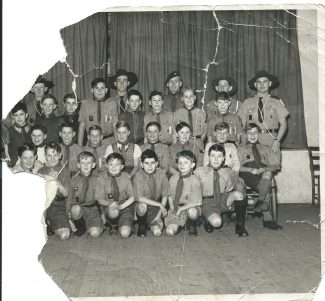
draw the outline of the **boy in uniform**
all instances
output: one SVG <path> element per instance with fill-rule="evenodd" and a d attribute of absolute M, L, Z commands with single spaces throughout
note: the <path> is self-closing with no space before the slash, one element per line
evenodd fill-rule
<path fill-rule="evenodd" d="M 163 109 L 164 103 L 163 97 L 161 92 L 155 90 L 150 93 L 149 98 L 149 104 L 151 107 L 151 111 L 147 112 L 144 117 L 144 126 L 143 131 L 146 132 L 146 127 L 148 123 L 154 121 L 160 123 L 161 129 L 160 142 L 171 146 L 173 140 L 172 133 L 172 127 L 174 122 L 174 118 L 172 113 Z M 146 138 L 144 143 L 147 143 Z"/>
<path fill-rule="evenodd" d="M 200 179 L 203 195 L 203 203 L 202 212 L 204 219 L 204 228 L 209 233 L 213 232 L 213 228 L 218 228 L 222 226 L 222 221 L 221 214 L 229 211 L 232 209 L 232 205 L 234 204 L 237 221 L 235 231 L 238 236 L 248 236 L 248 233 L 245 228 L 245 217 L 247 205 L 242 192 L 234 190 L 232 179 L 232 170 L 228 168 L 222 168 L 225 160 L 225 150 L 222 145 L 214 144 L 209 149 L 209 165 L 198 168 L 195 172 L 195 175 Z"/>
<path fill-rule="evenodd" d="M 208 142 L 216 142 L 214 134 L 214 128 L 217 123 L 226 122 L 229 126 L 229 140 L 234 142 L 238 144 L 241 142 L 241 137 L 243 130 L 242 123 L 238 115 L 229 112 L 230 100 L 229 95 L 225 92 L 221 92 L 216 95 L 216 106 L 218 110 L 212 118 L 209 117 L 208 126 Z"/>
<path fill-rule="evenodd" d="M 169 191 L 168 179 L 164 171 L 158 168 L 158 158 L 156 153 L 150 149 L 146 149 L 141 156 L 141 168 L 134 177 L 133 186 L 134 184 L 134 194 L 136 202 L 136 213 L 139 226 L 137 235 L 142 237 L 146 236 L 147 222 L 154 236 L 160 236 L 163 226 L 162 217 L 167 216 L 167 211 L 165 208 L 168 199 Z"/>
<path fill-rule="evenodd" d="M 203 149 L 204 145 L 204 141 L 206 137 L 207 132 L 206 115 L 203 110 L 199 109 L 200 108 L 195 107 L 196 97 L 195 91 L 190 87 L 186 87 L 182 92 L 182 96 L 181 99 L 184 104 L 184 107 L 179 109 L 174 112 L 174 117 L 175 125 L 182 121 L 183 121 L 189 124 L 192 130 L 192 136 L 191 138 L 193 142 L 197 144 Z M 174 138 L 174 142 L 178 141 L 177 140 L 175 132 Z"/>
<path fill-rule="evenodd" d="M 169 153 L 169 149 L 167 145 L 162 143 L 160 143 L 159 138 L 161 134 L 161 127 L 159 123 L 152 121 L 154 122 L 149 122 L 146 127 L 146 140 L 149 141 L 141 146 L 141 151 L 143 152 L 148 149 L 150 149 L 156 153 L 158 158 L 159 166 L 165 173 L 167 173 L 169 169 L 170 160 Z"/>
<path fill-rule="evenodd" d="M 178 233 L 179 229 L 187 223 L 187 227 L 189 231 L 189 236 L 197 236 L 197 221 L 199 217 L 199 207 L 202 203 L 202 194 L 200 182 L 198 178 L 192 173 L 196 163 L 195 155 L 190 150 L 183 150 L 177 154 L 177 161 L 179 173 L 172 176 L 169 181 L 170 188 L 169 207 L 170 208 L 168 214 L 165 219 L 166 232 L 168 236 L 173 236 Z"/>
<path fill-rule="evenodd" d="M 131 235 L 134 211 L 134 197 L 132 184 L 129 175 L 122 171 L 125 163 L 123 156 L 118 153 L 112 153 L 107 157 L 106 162 L 108 171 L 99 175 L 95 196 L 96 199 L 101 206 L 103 206 L 105 217 L 108 216 L 111 229 L 115 230 L 118 226 L 118 230 L 122 238 L 126 238 Z"/>
<path fill-rule="evenodd" d="M 258 125 L 261 130 L 259 137 L 259 142 L 271 148 L 273 152 L 279 152 L 280 150 L 281 141 L 285 134 L 287 129 L 287 122 L 286 118 L 288 117 L 289 113 L 282 101 L 276 97 L 270 95 L 269 91 L 279 86 L 279 80 L 273 75 L 263 70 L 257 72 L 255 76 L 247 83 L 252 90 L 257 91 L 255 96 L 245 99 L 239 111 L 239 115 L 242 121 L 244 126 L 249 123 L 254 123 Z"/>
<path fill-rule="evenodd" d="M 31 129 L 31 139 L 35 149 L 36 149 L 37 159 L 39 161 L 43 164 L 45 164 L 45 143 L 47 136 L 47 129 L 44 127 L 40 125 L 33 125 Z"/>
<path fill-rule="evenodd" d="M 144 136 L 143 130 L 144 118 L 145 113 L 141 110 L 141 106 L 143 98 L 140 92 L 136 90 L 130 90 L 127 95 L 127 110 L 119 115 L 119 121 L 123 120 L 124 121 L 129 123 L 130 127 L 130 132 L 129 141 L 138 144 L 143 144 Z"/>
<path fill-rule="evenodd" d="M 181 74 L 177 71 L 172 71 L 167 77 L 165 84 L 168 89 L 168 94 L 163 96 L 163 98 L 165 102 L 164 109 L 167 111 L 174 112 L 179 109 L 183 107 L 183 104 L 181 100 L 181 93 L 182 81 Z"/>
<path fill-rule="evenodd" d="M 282 227 L 273 220 L 270 207 L 270 197 L 269 197 L 272 178 L 272 173 L 280 168 L 280 152 L 274 152 L 267 146 L 258 143 L 259 136 L 261 131 L 258 125 L 254 123 L 250 123 L 245 126 L 245 134 L 247 139 L 247 143 L 238 147 L 238 156 L 241 164 L 240 171 L 240 176 L 248 186 L 259 193 L 258 199 L 255 205 L 255 210 L 263 212 L 263 226 L 270 229 L 275 230 L 282 229 Z"/>
<path fill-rule="evenodd" d="M 114 132 L 114 128 L 116 123 L 118 119 L 118 115 L 117 104 L 105 98 L 108 91 L 105 80 L 102 78 L 95 78 L 91 83 L 91 90 L 93 95 L 93 99 L 89 99 L 82 101 L 80 109 L 79 118 L 78 141 L 79 146 L 83 146 L 85 130 L 88 133 L 90 127 L 96 125 L 101 127 L 103 136 L 103 143 L 109 144 L 115 142 Z"/>
<path fill-rule="evenodd" d="M 70 184 L 70 173 L 66 166 L 63 166 L 60 161 L 61 155 L 61 148 L 59 144 L 55 142 L 50 142 L 45 145 L 46 166 L 45 166 L 39 170 L 39 174 L 43 176 L 46 180 L 55 181 L 57 189 L 55 198 L 54 199 L 46 211 L 46 222 L 48 226 L 48 235 L 55 233 L 61 240 L 65 240 L 69 239 L 70 235 L 70 226 L 67 214 L 66 213 L 66 200 L 69 192 Z"/>
<path fill-rule="evenodd" d="M 95 191 L 97 184 L 98 177 L 91 173 L 95 167 L 95 157 L 90 152 L 82 152 L 77 156 L 79 172 L 71 178 L 69 194 L 66 205 L 67 214 L 72 219 L 77 230 L 74 234 L 80 236 L 85 233 L 86 229 L 87 229 L 90 236 L 97 239 L 102 233 L 103 225 L 99 209 L 99 206 L 95 198 Z"/>
<path fill-rule="evenodd" d="M 77 137 L 78 137 L 79 119 L 78 105 L 78 101 L 75 94 L 74 93 L 70 93 L 65 95 L 63 100 L 65 109 L 64 113 L 62 117 L 66 123 L 68 123 L 72 125 Z"/>
<path fill-rule="evenodd" d="M 119 121 L 116 125 L 117 140 L 118 141 L 108 146 L 106 150 L 105 157 L 106 159 L 112 152 L 118 153 L 122 155 L 124 159 L 124 171 L 129 173 L 130 178 L 134 178 L 133 177 L 139 169 L 140 165 L 140 161 L 141 151 L 140 147 L 136 144 L 129 142 L 128 138 L 130 134 L 130 127 L 128 123 L 123 121 Z"/>
<path fill-rule="evenodd" d="M 171 161 L 170 160 L 169 171 L 172 175 L 174 174 L 178 174 L 177 154 L 183 150 L 188 150 L 194 153 L 196 160 L 196 167 L 202 166 L 203 160 L 203 150 L 196 144 L 190 141 L 191 133 L 191 129 L 189 125 L 185 122 L 179 122 L 175 128 L 176 132 L 177 142 L 169 147 L 169 153 Z"/>

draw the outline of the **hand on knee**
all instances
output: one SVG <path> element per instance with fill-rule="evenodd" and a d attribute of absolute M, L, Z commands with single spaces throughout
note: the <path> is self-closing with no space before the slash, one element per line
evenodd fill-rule
<path fill-rule="evenodd" d="M 270 171 L 265 171 L 264 173 L 263 171 L 262 177 L 263 179 L 267 179 L 271 180 L 272 176 L 272 172 Z"/>
<path fill-rule="evenodd" d="M 114 219 L 118 217 L 119 215 L 119 210 L 113 209 L 108 209 L 108 215 L 110 219 Z"/>
<path fill-rule="evenodd" d="M 131 232 L 131 228 L 127 226 L 123 226 L 119 228 L 119 232 L 121 237 L 124 238 L 128 238 L 130 236 Z"/>
<path fill-rule="evenodd" d="M 136 208 L 136 212 L 138 216 L 144 216 L 146 214 L 147 210 L 147 204 L 143 203 L 139 202 L 141 203 L 138 203 Z"/>
<path fill-rule="evenodd" d="M 189 208 L 187 211 L 187 213 L 188 217 L 192 220 L 197 220 L 199 215 L 198 212 L 199 211 L 195 208 Z"/>

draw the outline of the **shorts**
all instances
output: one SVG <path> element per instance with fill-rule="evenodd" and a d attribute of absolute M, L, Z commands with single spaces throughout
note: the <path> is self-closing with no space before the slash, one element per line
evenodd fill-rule
<path fill-rule="evenodd" d="M 153 221 L 157 216 L 159 212 L 160 208 L 155 206 L 152 206 L 148 205 L 147 208 L 146 220 L 150 228 L 153 226 L 161 226 L 159 222 L 157 221 Z"/>
<path fill-rule="evenodd" d="M 52 231 L 55 231 L 62 228 L 66 228 L 70 229 L 70 226 L 67 214 L 66 213 L 66 209 L 65 205 L 63 206 L 50 205 L 48 209 L 46 211 L 46 219 L 49 223 L 50 227 Z"/>
<path fill-rule="evenodd" d="M 131 204 L 131 205 L 125 208 L 119 212 L 118 223 L 118 228 L 125 226 L 132 227 L 133 222 L 134 218 L 133 219 L 134 213 L 134 204 Z"/>
<path fill-rule="evenodd" d="M 183 210 L 179 215 L 180 216 L 176 216 L 176 214 L 172 213 L 169 210 L 168 215 L 167 215 L 164 220 L 166 228 L 168 225 L 175 224 L 181 227 L 184 227 L 186 223 L 187 219 L 187 210 Z M 199 206 L 196 206 L 191 208 L 196 208 L 199 212 L 199 216 L 201 211 Z"/>
<path fill-rule="evenodd" d="M 97 205 L 95 205 L 91 207 L 81 207 L 82 212 L 82 216 L 84 219 L 86 224 L 86 228 L 88 229 L 93 227 L 97 227 L 102 228 L 104 227 L 101 217 L 99 209 Z"/>
<path fill-rule="evenodd" d="M 231 192 L 226 192 L 221 194 L 221 200 L 219 206 L 217 204 L 213 197 L 203 197 L 202 212 L 203 216 L 207 218 L 211 215 L 215 213 L 219 215 L 220 215 L 225 212 L 233 210 L 233 208 L 227 206 L 227 201 L 229 196 Z"/>

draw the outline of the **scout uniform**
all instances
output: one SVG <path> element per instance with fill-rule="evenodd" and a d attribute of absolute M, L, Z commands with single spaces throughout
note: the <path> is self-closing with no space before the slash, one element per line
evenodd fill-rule
<path fill-rule="evenodd" d="M 86 224 L 87 229 L 94 227 L 104 228 L 102 222 L 98 204 L 95 197 L 95 190 L 97 186 L 98 177 L 92 174 L 88 176 L 84 176 L 80 172 L 71 178 L 70 188 L 69 193 L 66 204 L 67 212 L 70 212 L 72 206 L 77 205 L 81 207 L 82 212 L 82 216 Z"/>
<path fill-rule="evenodd" d="M 70 229 L 70 226 L 67 214 L 66 213 L 66 199 L 59 190 L 57 190 L 55 198 L 50 205 L 46 211 L 46 219 L 49 223 L 50 227 L 53 232 L 61 228 L 66 228 Z M 39 174 L 44 175 L 49 175 L 52 170 L 57 172 L 61 171 L 59 175 L 58 174 L 58 179 L 65 188 L 65 189 L 69 190 L 70 186 L 70 174 L 69 170 L 65 167 L 61 170 L 63 164 L 60 163 L 54 167 L 45 166 L 39 170 Z"/>
<path fill-rule="evenodd" d="M 89 128 L 95 125 L 100 126 L 102 130 L 103 138 L 103 142 L 107 143 L 107 144 L 115 142 L 114 134 L 114 130 L 113 126 L 118 120 L 117 106 L 116 103 L 108 100 L 101 101 L 91 100 L 84 100 L 81 105 L 79 116 L 79 122 L 84 122 L 87 133 L 89 132 Z"/>
<path fill-rule="evenodd" d="M 140 147 L 142 152 L 143 152 L 148 149 L 150 149 L 154 151 L 157 155 L 159 163 L 159 167 L 167 172 L 169 167 L 170 162 L 169 149 L 167 145 L 159 142 L 153 144 L 147 143 L 146 143 Z"/>
<path fill-rule="evenodd" d="M 55 116 L 54 112 L 48 117 L 46 117 L 43 112 L 40 116 L 36 116 L 35 125 L 40 125 L 46 127 L 47 131 L 47 137 L 46 141 L 49 142 L 58 142 L 60 128 L 62 123 L 64 123 L 64 121 L 62 117 Z"/>
<path fill-rule="evenodd" d="M 143 130 L 144 118 L 145 112 L 138 110 L 134 112 L 130 109 L 127 110 L 127 111 L 120 114 L 119 117 L 119 121 L 123 121 L 127 122 L 130 126 L 130 130 L 129 141 L 138 144 L 142 144 L 144 140 L 144 134 Z"/>
<path fill-rule="evenodd" d="M 69 145 L 65 145 L 64 143 L 60 143 L 60 144 L 62 151 L 62 156 L 61 161 L 62 159 L 63 164 L 67 161 L 68 161 L 68 165 L 67 166 L 70 171 L 70 172 L 75 173 L 79 170 L 78 165 L 78 155 L 81 153 L 82 149 L 79 145 L 73 142 Z"/>
<path fill-rule="evenodd" d="M 181 99 L 181 92 L 179 91 L 174 94 L 173 94 L 170 92 L 166 95 L 163 96 L 164 104 L 164 109 L 169 112 L 174 112 L 179 109 L 183 107 L 184 104 L 183 103 Z"/>
<path fill-rule="evenodd" d="M 26 170 L 22 167 L 21 160 L 18 160 L 15 166 L 11 169 L 13 173 L 28 172 L 33 174 L 37 174 L 39 170 L 40 169 L 44 166 L 40 161 L 36 160 L 35 161 L 32 169 Z"/>
<path fill-rule="evenodd" d="M 132 184 L 128 174 L 125 172 L 121 172 L 120 174 L 113 177 L 107 172 L 99 174 L 95 195 L 95 200 L 105 200 L 110 202 L 110 204 L 115 201 L 119 205 L 134 195 L 133 190 Z M 118 227 L 125 226 L 131 227 L 132 226 L 134 211 L 134 203 L 119 212 L 118 223 Z"/>
<path fill-rule="evenodd" d="M 133 181 L 134 196 L 138 200 L 141 196 L 157 202 L 161 202 L 162 198 L 169 196 L 169 186 L 167 177 L 164 171 L 159 168 L 157 168 L 154 173 L 150 174 L 146 173 L 142 168 L 136 174 Z M 158 221 L 153 222 L 157 216 L 161 208 L 155 206 L 147 205 L 146 221 L 148 222 L 150 228 L 153 226 L 158 225 L 162 229 L 163 225 L 156 222 Z"/>
<path fill-rule="evenodd" d="M 203 110 L 194 107 L 190 110 L 189 110 L 185 107 L 182 108 L 177 110 L 174 114 L 174 125 L 178 125 L 177 124 L 182 121 L 185 122 L 189 124 L 191 128 L 192 137 L 190 138 L 196 143 L 203 149 L 204 146 L 202 138 L 202 134 L 204 137 L 207 133 L 206 115 Z M 174 134 L 176 134 L 175 132 L 174 130 Z"/>
<path fill-rule="evenodd" d="M 88 145 L 84 146 L 81 150 L 89 152 L 93 154 L 95 158 L 96 166 L 95 170 L 99 171 L 103 171 L 107 169 L 106 166 L 105 161 L 106 163 L 105 155 L 107 147 L 107 145 L 101 143 L 96 147 L 91 146 L 88 142 Z"/>
<path fill-rule="evenodd" d="M 154 122 L 152 121 L 159 123 L 161 126 L 161 135 L 159 136 L 159 140 L 160 142 L 165 144 L 170 145 L 172 144 L 172 139 L 173 129 L 172 129 L 174 122 L 174 118 L 172 113 L 163 110 L 159 113 L 156 113 L 152 111 L 146 112 L 144 118 L 144 124 L 143 129 L 144 135 L 146 132 L 146 127 L 149 122 Z"/>
<path fill-rule="evenodd" d="M 114 103 L 116 104 L 118 115 L 122 114 L 122 113 L 127 111 L 127 94 L 123 95 L 125 96 L 120 96 L 117 94 L 108 99 L 109 102 Z"/>
<path fill-rule="evenodd" d="M 211 101 L 207 104 L 207 121 L 212 120 L 214 117 L 219 111 L 215 100 Z M 238 112 L 242 104 L 241 101 L 235 99 L 231 97 L 230 96 L 229 102 L 230 100 L 230 104 L 228 109 L 230 114 L 238 114 Z"/>

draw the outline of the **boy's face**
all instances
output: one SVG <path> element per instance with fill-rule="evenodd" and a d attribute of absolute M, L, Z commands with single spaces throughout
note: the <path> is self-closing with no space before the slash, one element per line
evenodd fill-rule
<path fill-rule="evenodd" d="M 214 169 L 218 169 L 223 163 L 225 159 L 225 158 L 222 152 L 218 151 L 211 150 L 213 151 L 210 152 L 209 159 L 211 165 Z"/>
<path fill-rule="evenodd" d="M 63 127 L 59 133 L 60 137 L 61 137 L 63 142 L 65 145 L 69 145 L 72 141 L 76 133 L 75 132 L 72 127 Z"/>
<path fill-rule="evenodd" d="M 47 98 L 43 100 L 40 105 L 41 105 L 42 110 L 44 111 L 45 115 L 47 115 L 47 116 L 53 113 L 53 112 L 56 108 L 56 106 L 55 101 L 51 98 Z"/>
<path fill-rule="evenodd" d="M 120 160 L 116 159 L 114 159 L 110 160 L 107 164 L 107 167 L 109 171 L 112 175 L 116 175 L 120 173 L 124 167 L 124 166 Z"/>
<path fill-rule="evenodd" d="M 254 85 L 258 92 L 263 93 L 267 93 L 272 83 L 267 77 L 260 77 L 262 78 L 258 78 L 255 82 Z"/>
<path fill-rule="evenodd" d="M 100 131 L 101 130 L 91 130 L 88 136 L 88 140 L 90 141 L 91 146 L 96 147 L 98 146 L 103 138 L 103 136 Z"/>
<path fill-rule="evenodd" d="M 100 101 L 105 99 L 106 94 L 108 90 L 105 83 L 101 82 L 100 82 L 91 90 L 93 94 L 95 100 Z"/>
<path fill-rule="evenodd" d="M 90 157 L 81 157 L 79 162 L 78 163 L 78 167 L 80 170 L 81 174 L 85 175 L 83 176 L 88 176 L 92 172 L 93 168 L 95 168 L 96 163 L 94 161 L 93 157 L 89 156 Z"/>
<path fill-rule="evenodd" d="M 147 136 L 149 143 L 154 143 L 158 142 L 159 138 L 159 137 L 161 133 L 156 125 L 151 125 L 153 126 L 149 126 L 147 130 Z"/>
<path fill-rule="evenodd" d="M 146 158 L 142 163 L 141 161 L 141 165 L 145 172 L 149 174 L 152 174 L 156 169 L 158 165 L 158 162 L 153 158 Z"/>
<path fill-rule="evenodd" d="M 125 143 L 128 141 L 128 137 L 130 134 L 130 130 L 129 132 L 128 128 L 125 127 L 121 127 L 117 129 L 117 138 L 118 142 Z"/>
<path fill-rule="evenodd" d="M 191 109 L 194 105 L 196 98 L 196 97 L 192 90 L 188 90 L 184 91 L 182 98 L 182 102 L 183 101 L 185 106 L 189 109 Z"/>
<path fill-rule="evenodd" d="M 77 102 L 75 98 L 67 98 L 64 105 L 65 105 L 66 112 L 70 115 L 74 113 L 76 110 L 78 106 Z"/>
<path fill-rule="evenodd" d="M 39 83 L 35 84 L 32 88 L 32 92 L 34 93 L 35 97 L 36 97 L 40 98 L 44 96 L 46 91 L 47 91 L 47 87 L 45 87 L 44 83 Z"/>
<path fill-rule="evenodd" d="M 158 95 L 154 95 L 151 99 L 150 101 L 149 99 L 149 105 L 151 105 L 153 110 L 156 112 L 160 112 L 163 106 L 164 102 L 162 98 L 162 96 Z"/>
<path fill-rule="evenodd" d="M 14 122 L 17 126 L 24 126 L 26 124 L 26 120 L 28 116 L 29 115 L 22 110 L 20 110 L 18 111 L 13 114 L 13 118 Z"/>
<path fill-rule="evenodd" d="M 228 111 L 228 109 L 230 105 L 230 101 L 225 99 L 218 99 L 216 103 L 217 103 L 217 107 L 219 112 L 222 114 L 226 114 Z"/>
<path fill-rule="evenodd" d="M 33 168 L 35 160 L 34 152 L 30 150 L 26 150 L 22 153 L 21 160 L 21 164 L 24 170 L 25 169 L 29 169 Z"/>
<path fill-rule="evenodd" d="M 227 129 L 224 129 L 220 130 L 216 130 L 215 133 L 216 138 L 219 143 L 225 143 L 227 140 L 229 136 L 229 130 Z"/>
<path fill-rule="evenodd" d="M 217 83 L 219 84 L 215 87 L 218 92 L 227 92 L 227 93 L 231 91 L 232 90 L 232 86 L 230 86 L 228 81 L 226 80 L 221 80 Z"/>
<path fill-rule="evenodd" d="M 182 81 L 180 77 L 181 76 L 177 76 L 172 78 L 167 82 L 167 86 L 170 92 L 174 94 L 179 91 L 180 91 L 180 89 L 182 85 Z"/>
<path fill-rule="evenodd" d="M 253 128 L 249 130 L 247 130 L 246 135 L 248 142 L 253 144 L 257 143 L 259 134 L 258 128 Z"/>
<path fill-rule="evenodd" d="M 185 126 L 186 127 L 184 127 L 180 130 L 176 134 L 179 141 L 179 142 L 183 144 L 189 141 L 191 134 L 191 132 L 189 128 Z"/>
<path fill-rule="evenodd" d="M 121 92 L 125 92 L 130 83 L 128 80 L 128 77 L 126 75 L 122 75 L 118 77 L 117 77 L 116 81 L 114 83 L 117 88 L 118 91 Z"/>
<path fill-rule="evenodd" d="M 180 171 L 181 175 L 183 175 L 187 174 L 195 167 L 195 163 L 191 160 L 185 157 L 179 157 L 178 160 L 178 170 Z"/>
<path fill-rule="evenodd" d="M 31 136 L 32 141 L 35 146 L 37 146 L 41 145 L 44 141 L 46 138 L 48 136 L 41 131 L 42 130 L 36 129 L 32 131 Z"/>
<path fill-rule="evenodd" d="M 127 102 L 130 107 L 132 111 L 136 111 L 139 107 L 141 104 L 141 100 L 139 96 L 137 95 L 131 95 L 131 96 L 127 101 Z"/>
<path fill-rule="evenodd" d="M 59 162 L 61 157 L 61 153 L 59 153 L 55 150 L 50 148 L 48 148 L 45 154 L 45 156 L 46 162 L 49 167 L 55 167 Z"/>

